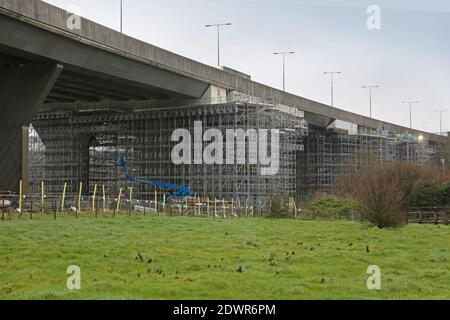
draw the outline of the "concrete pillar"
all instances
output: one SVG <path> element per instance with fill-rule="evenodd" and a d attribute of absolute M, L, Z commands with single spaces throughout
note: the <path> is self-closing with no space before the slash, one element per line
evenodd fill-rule
<path fill-rule="evenodd" d="M 28 154 L 29 150 L 28 139 L 28 128 L 33 116 L 37 109 L 45 100 L 47 96 L 63 69 L 62 65 L 52 64 L 18 64 L 12 65 L 0 66 L 0 191 L 18 191 L 19 180 L 23 180 L 24 192 L 28 187 Z"/>

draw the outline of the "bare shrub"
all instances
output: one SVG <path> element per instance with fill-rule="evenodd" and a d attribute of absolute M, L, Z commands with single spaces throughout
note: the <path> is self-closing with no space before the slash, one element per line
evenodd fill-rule
<path fill-rule="evenodd" d="M 391 227 L 398 227 L 404 225 L 406 220 L 405 213 L 409 204 L 408 202 L 415 185 L 420 181 L 429 181 L 434 182 L 443 180 L 442 174 L 438 167 L 425 167 L 409 162 L 397 162 L 381 166 L 372 167 L 341 178 L 337 186 L 338 194 L 346 197 L 350 197 L 357 201 L 361 216 L 363 220 L 374 224 L 380 228 Z"/>
<path fill-rule="evenodd" d="M 370 172 L 364 175 L 364 179 L 366 183 L 360 185 L 360 187 L 357 193 L 357 199 L 362 220 L 373 224 L 380 228 L 393 227 L 398 227 L 403 226 L 406 222 L 403 205 L 404 197 L 399 184 L 395 182 L 387 183 L 384 177 L 374 172 Z"/>

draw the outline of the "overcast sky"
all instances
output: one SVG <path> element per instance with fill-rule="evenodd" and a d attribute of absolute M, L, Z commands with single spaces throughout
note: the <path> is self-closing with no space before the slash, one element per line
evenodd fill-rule
<path fill-rule="evenodd" d="M 409 107 L 400 102 L 407 100 L 420 100 L 413 110 L 413 127 L 430 132 L 439 132 L 439 115 L 433 111 L 440 109 L 450 109 L 450 1 L 446 0 L 308 0 L 124 0 L 124 33 L 152 44 L 210 65 L 217 65 L 216 30 L 205 28 L 205 24 L 229 22 L 233 25 L 222 30 L 221 64 L 251 75 L 255 81 L 279 88 L 282 87 L 282 57 L 272 55 L 277 51 L 296 51 L 295 55 L 287 57 L 287 91 L 311 99 L 330 104 L 330 78 L 324 75 L 323 71 L 341 71 L 335 82 L 335 105 L 340 108 L 365 115 L 369 115 L 369 92 L 361 88 L 362 85 L 380 85 L 374 92 L 373 107 L 373 117 L 409 127 Z M 47 0 L 47 2 L 65 9 L 71 6 L 79 6 L 82 16 L 112 28 L 120 29 L 120 0 Z M 366 22 L 369 16 L 366 11 L 369 5 L 378 5 L 381 9 L 381 30 L 368 30 Z M 450 113 L 444 115 L 444 129 L 450 130 Z"/>

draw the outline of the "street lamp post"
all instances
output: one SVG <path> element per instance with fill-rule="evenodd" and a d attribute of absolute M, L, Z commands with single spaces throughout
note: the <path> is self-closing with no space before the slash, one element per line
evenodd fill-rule
<path fill-rule="evenodd" d="M 440 135 L 443 135 L 442 117 L 442 114 L 446 112 L 448 112 L 448 110 L 440 109 L 442 110 L 436 110 L 435 112 L 440 114 Z"/>
<path fill-rule="evenodd" d="M 417 104 L 420 102 L 418 101 L 404 101 L 401 103 L 405 104 L 409 104 L 410 116 L 410 128 L 412 128 L 412 104 Z"/>
<path fill-rule="evenodd" d="M 324 72 L 325 75 L 330 75 L 331 79 L 331 106 L 334 107 L 334 75 L 337 74 L 341 74 L 342 72 L 337 71 L 334 71 L 330 72 Z"/>
<path fill-rule="evenodd" d="M 230 26 L 233 24 L 229 23 L 224 23 L 220 24 L 209 24 L 204 26 L 207 28 L 212 27 L 216 27 L 217 29 L 217 39 L 218 57 L 218 65 L 220 68 L 220 27 L 225 26 Z"/>
<path fill-rule="evenodd" d="M 379 87 L 378 85 L 374 85 L 370 86 L 362 86 L 363 89 L 369 89 L 370 95 L 370 118 L 372 118 L 372 89 L 376 88 L 380 88 Z"/>
<path fill-rule="evenodd" d="M 291 55 L 296 53 L 292 51 L 288 51 L 290 52 L 275 52 L 274 55 L 282 55 L 283 61 L 283 91 L 285 91 L 285 73 L 286 75 L 285 68 L 285 56 L 287 55 Z"/>
<path fill-rule="evenodd" d="M 120 32 L 123 33 L 123 0 L 120 0 Z"/>

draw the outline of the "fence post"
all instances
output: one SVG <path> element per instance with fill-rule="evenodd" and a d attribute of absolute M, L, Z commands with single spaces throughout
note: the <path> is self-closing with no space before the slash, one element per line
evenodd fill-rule
<path fill-rule="evenodd" d="M 245 203 L 245 213 L 247 219 L 248 217 L 248 198 L 246 198 Z"/>
<path fill-rule="evenodd" d="M 225 198 L 222 198 L 222 214 L 225 219 L 226 219 L 226 211 L 225 202 Z"/>
<path fill-rule="evenodd" d="M 294 199 L 294 219 L 297 219 L 297 203 Z"/>
<path fill-rule="evenodd" d="M 98 210 L 99 207 L 98 198 L 96 202 L 95 214 L 95 218 L 99 217 L 98 216 L 98 212 L 99 208 Z"/>
<path fill-rule="evenodd" d="M 200 196 L 198 196 L 197 199 L 197 206 L 198 208 L 197 211 L 198 209 L 197 213 L 200 217 L 201 215 L 201 209 Z"/>
<path fill-rule="evenodd" d="M 195 196 L 193 204 L 193 215 L 196 216 L 198 215 L 198 198 L 199 197 Z"/>
<path fill-rule="evenodd" d="M 231 215 L 234 216 L 234 197 L 232 198 L 231 207 Z"/>
<path fill-rule="evenodd" d="M 186 197 L 184 200 L 185 207 L 181 207 L 183 208 L 182 212 L 182 216 L 184 216 L 184 210 L 186 210 L 187 212 L 188 208 L 188 203 Z"/>
<path fill-rule="evenodd" d="M 45 199 L 44 181 L 41 181 L 41 212 L 44 213 Z"/>
<path fill-rule="evenodd" d="M 65 205 L 65 199 L 67 186 L 67 182 L 65 182 L 64 185 L 62 197 L 61 206 L 61 213 L 65 212 L 64 211 Z"/>
<path fill-rule="evenodd" d="M 241 204 L 239 196 L 238 195 L 237 202 L 237 207 L 240 218 L 242 215 Z"/>
<path fill-rule="evenodd" d="M 210 215 L 210 199 L 211 198 L 207 197 L 207 217 L 211 216 Z"/>
<path fill-rule="evenodd" d="M 163 194 L 163 214 L 165 215 L 166 200 L 166 196 L 167 195 Z"/>
<path fill-rule="evenodd" d="M 102 185 L 103 197 L 103 203 L 102 208 L 103 206 L 103 212 L 106 212 L 106 198 L 105 187 L 106 186 Z"/>
<path fill-rule="evenodd" d="M 130 187 L 129 198 L 130 207 L 129 208 L 129 216 L 131 216 L 132 206 L 132 201 L 133 187 Z"/>
<path fill-rule="evenodd" d="M 217 216 L 217 197 L 215 197 L 214 206 L 214 220 Z"/>
<path fill-rule="evenodd" d="M 92 208 L 91 208 L 93 213 L 95 213 L 95 204 L 96 196 L 97 188 L 97 184 L 95 184 L 94 187 L 94 189 L 92 201 Z"/>
<path fill-rule="evenodd" d="M 81 198 L 82 194 L 83 182 L 80 182 L 78 198 L 77 207 L 76 217 L 78 217 L 78 212 L 81 213 Z"/>
<path fill-rule="evenodd" d="M 22 213 L 22 204 L 23 194 L 22 196 L 23 188 L 23 184 L 21 179 L 19 182 L 19 211 L 21 215 Z"/>
<path fill-rule="evenodd" d="M 155 188 L 154 194 L 155 208 L 155 213 L 158 214 L 158 207 L 157 196 L 157 192 Z"/>
<path fill-rule="evenodd" d="M 118 213 L 120 209 L 120 206 L 122 194 L 122 188 L 120 188 L 119 193 L 118 200 L 117 198 L 116 212 Z"/>

